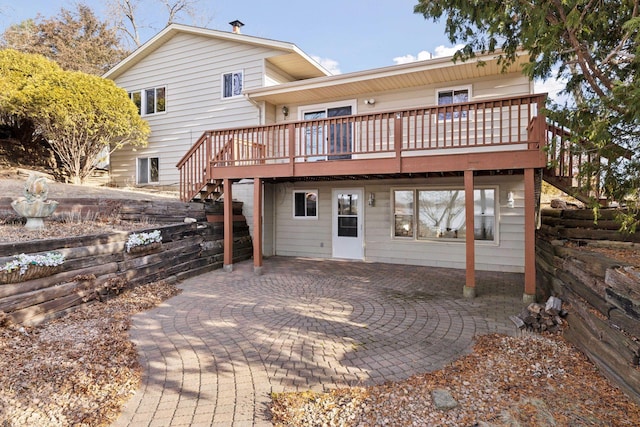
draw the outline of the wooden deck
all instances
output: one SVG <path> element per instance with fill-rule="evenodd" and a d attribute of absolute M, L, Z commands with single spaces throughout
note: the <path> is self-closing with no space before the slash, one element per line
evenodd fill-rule
<path fill-rule="evenodd" d="M 182 200 L 191 200 L 206 186 L 224 179 L 339 176 L 377 174 L 375 175 L 481 170 L 541 168 L 546 166 L 546 156 L 543 149 L 547 139 L 546 120 L 540 114 L 546 95 L 528 95 L 441 106 L 429 106 L 404 110 L 380 112 L 304 121 L 291 121 L 261 126 L 218 130 L 205 132 L 178 164 L 180 175 L 180 192 Z"/>

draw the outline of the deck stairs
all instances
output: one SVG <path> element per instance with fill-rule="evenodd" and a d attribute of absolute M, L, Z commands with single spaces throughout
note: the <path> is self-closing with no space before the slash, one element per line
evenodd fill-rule
<path fill-rule="evenodd" d="M 547 166 L 543 171 L 543 180 L 576 199 L 586 204 L 603 199 L 606 195 L 602 193 L 599 174 L 595 173 L 590 176 L 580 172 L 590 164 L 594 164 L 592 168 L 587 169 L 598 170 L 597 165 L 604 161 L 590 141 L 584 140 L 577 143 L 571 139 L 571 131 L 547 120 L 546 130 Z M 623 156 L 630 159 L 631 152 L 617 145 L 615 150 L 609 150 L 615 156 Z"/>

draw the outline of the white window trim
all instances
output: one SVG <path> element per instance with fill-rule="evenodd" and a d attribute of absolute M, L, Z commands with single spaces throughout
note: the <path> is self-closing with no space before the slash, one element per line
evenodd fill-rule
<path fill-rule="evenodd" d="M 469 101 L 467 102 L 472 102 L 473 96 L 472 89 L 472 85 L 460 85 L 462 86 L 440 87 L 435 89 L 435 97 L 436 105 L 438 105 L 437 103 L 439 96 L 438 96 L 441 92 L 450 91 L 454 91 L 467 90 L 468 92 Z"/>
<path fill-rule="evenodd" d="M 464 191 L 464 187 L 455 185 L 443 185 L 441 186 L 402 186 L 390 188 L 390 217 L 391 221 L 390 234 L 392 240 L 416 243 L 459 244 L 465 243 L 466 239 L 440 238 L 417 238 L 417 224 L 418 218 L 415 211 L 417 204 L 417 191 L 438 191 L 457 190 Z M 406 191 L 410 190 L 414 192 L 414 200 L 413 223 L 414 237 L 395 236 L 395 200 L 394 191 Z M 475 240 L 475 243 L 484 246 L 499 246 L 500 242 L 500 215 L 501 209 L 500 200 L 500 190 L 499 185 L 476 185 L 473 190 L 490 189 L 494 190 L 494 240 Z"/>
<path fill-rule="evenodd" d="M 160 179 L 160 160 L 159 156 L 140 156 L 136 158 L 136 172 L 135 179 L 136 185 L 159 185 Z M 147 159 L 148 163 L 147 172 L 149 178 L 149 182 L 145 183 L 139 183 L 140 173 L 139 175 L 140 169 L 140 159 Z M 151 177 L 150 168 L 151 162 L 149 161 L 153 158 L 158 159 L 158 181 L 150 181 Z"/>
<path fill-rule="evenodd" d="M 239 69 L 241 70 L 237 70 L 229 72 L 225 72 L 221 73 L 220 78 L 220 96 L 221 100 L 228 100 L 237 99 L 243 97 L 242 93 L 245 88 L 245 73 L 244 69 Z M 228 97 L 224 97 L 224 79 L 225 75 L 229 75 L 230 74 L 232 75 L 237 74 L 241 74 L 242 78 L 241 77 L 242 90 L 239 95 L 232 95 Z M 233 93 L 233 86 L 232 91 Z"/>
<path fill-rule="evenodd" d="M 439 96 L 441 92 L 449 91 L 453 91 L 468 90 L 468 102 L 472 102 L 473 98 L 472 85 L 462 85 L 460 86 L 445 87 L 435 88 L 435 101 L 436 107 L 440 107 L 442 105 L 438 104 Z M 446 120 L 439 117 L 439 113 L 435 115 L 435 120 L 442 122 Z M 467 117 L 463 117 L 459 120 L 465 121 L 471 119 L 469 114 L 467 114 Z M 443 105 L 456 105 L 456 103 L 451 104 L 442 104 Z M 454 118 L 448 120 L 458 120 L 457 118 L 455 119 Z"/>
<path fill-rule="evenodd" d="M 345 107 L 347 106 L 351 107 L 351 115 L 357 115 L 357 106 L 358 104 L 357 99 L 348 99 L 350 100 L 337 101 L 333 102 L 325 103 L 302 105 L 298 107 L 297 115 L 299 121 L 303 121 L 305 113 L 320 111 L 318 110 L 323 110 L 327 111 L 328 109 L 335 108 Z M 353 141 L 358 141 L 358 130 L 357 126 L 353 126 L 352 135 Z M 317 157 L 322 157 L 326 159 L 326 155 Z M 323 120 L 329 119 L 326 116 Z"/>
<path fill-rule="evenodd" d="M 327 103 L 312 104 L 304 105 L 300 105 L 298 108 L 298 120 L 304 120 L 304 114 L 310 112 L 321 110 L 327 110 L 333 108 L 343 107 L 350 106 L 352 110 L 352 115 L 357 115 L 357 99 L 350 99 L 348 100 L 338 101 Z"/>
<path fill-rule="evenodd" d="M 294 220 L 318 220 L 319 216 L 319 200 L 320 198 L 318 189 L 293 189 L 292 192 L 292 216 Z M 295 203 L 295 195 L 298 193 L 304 193 L 302 194 L 311 193 L 316 193 L 316 216 L 296 216 L 295 211 L 296 206 Z"/>
<path fill-rule="evenodd" d="M 135 93 L 139 93 L 141 101 L 140 112 L 141 117 L 148 116 L 153 116 L 166 114 L 167 110 L 167 98 L 168 90 L 167 85 L 160 85 L 156 86 L 152 86 L 141 89 L 129 90 L 128 93 L 131 100 L 130 94 Z M 164 88 L 165 100 L 165 107 L 164 111 L 151 113 L 147 113 L 146 108 L 146 91 L 151 90 L 155 91 L 160 88 Z M 157 99 L 156 101 L 156 111 L 157 109 Z"/>

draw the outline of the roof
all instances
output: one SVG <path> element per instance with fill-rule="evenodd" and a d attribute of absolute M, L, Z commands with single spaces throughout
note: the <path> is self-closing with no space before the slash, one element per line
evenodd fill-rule
<path fill-rule="evenodd" d="M 183 33 L 260 46 L 275 50 L 274 55 L 268 58 L 269 62 L 280 68 L 288 74 L 297 79 L 307 79 L 331 75 L 331 73 L 292 43 L 279 41 L 241 34 L 184 25 L 175 23 L 166 27 L 123 60 L 103 75 L 104 78 L 115 79 L 135 65 L 177 34 Z"/>
<path fill-rule="evenodd" d="M 444 57 L 385 67 L 337 75 L 319 77 L 301 81 L 290 82 L 272 86 L 245 90 L 246 95 L 256 101 L 265 101 L 273 104 L 298 103 L 361 95 L 365 93 L 374 93 L 449 82 L 460 80 L 475 79 L 487 76 L 501 74 L 503 65 L 498 63 L 498 54 L 492 55 L 480 55 L 476 58 L 463 62 L 454 62 L 452 57 Z M 504 71 L 509 72 L 522 72 L 522 65 L 529 61 L 529 55 L 522 51 L 513 64 Z"/>

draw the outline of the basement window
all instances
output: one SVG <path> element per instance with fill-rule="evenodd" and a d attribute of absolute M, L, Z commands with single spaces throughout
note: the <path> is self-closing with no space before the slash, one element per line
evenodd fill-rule
<path fill-rule="evenodd" d="M 151 157 L 149 158 L 138 158 L 137 167 L 137 184 L 144 184 L 159 183 L 159 158 L 155 157 Z"/>
<path fill-rule="evenodd" d="M 293 214 L 294 218 L 310 218 L 317 219 L 318 207 L 318 190 L 295 190 L 293 193 Z"/>
<path fill-rule="evenodd" d="M 416 240 L 437 240 L 464 241 L 467 232 L 465 206 L 465 194 L 463 188 L 452 188 L 448 189 L 411 189 L 393 190 L 394 212 L 394 237 Z M 475 188 L 474 193 L 474 240 L 496 242 L 496 188 Z"/>

